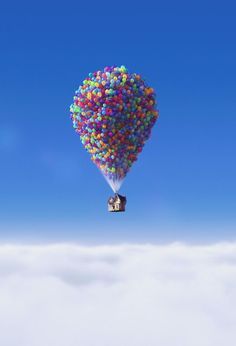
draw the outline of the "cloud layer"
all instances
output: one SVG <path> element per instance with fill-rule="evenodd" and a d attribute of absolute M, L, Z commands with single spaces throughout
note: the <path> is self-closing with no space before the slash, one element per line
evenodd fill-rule
<path fill-rule="evenodd" d="M 193 246 L 180 244 L 158 245 L 93 246 L 89 247 L 67 244 L 34 246 L 0 245 L 0 345 L 9 346 L 155 346 L 212 346 L 235 345 L 236 335 L 236 244 L 222 244 L 206 246 Z"/>

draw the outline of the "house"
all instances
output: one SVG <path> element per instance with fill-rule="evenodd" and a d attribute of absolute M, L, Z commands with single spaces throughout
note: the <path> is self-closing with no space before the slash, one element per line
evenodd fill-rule
<path fill-rule="evenodd" d="M 125 211 L 126 199 L 127 198 L 118 194 L 114 194 L 116 195 L 114 197 L 110 197 L 108 201 L 108 211 L 113 212 L 120 212 Z"/>

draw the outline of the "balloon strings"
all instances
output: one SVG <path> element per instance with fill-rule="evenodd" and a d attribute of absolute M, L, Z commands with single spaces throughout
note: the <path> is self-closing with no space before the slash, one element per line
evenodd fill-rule
<path fill-rule="evenodd" d="M 111 178 L 106 175 L 102 172 L 103 175 L 106 180 L 110 186 L 114 193 L 117 193 L 121 187 L 122 184 L 124 179 L 119 178 L 117 175 L 115 175 Z"/>

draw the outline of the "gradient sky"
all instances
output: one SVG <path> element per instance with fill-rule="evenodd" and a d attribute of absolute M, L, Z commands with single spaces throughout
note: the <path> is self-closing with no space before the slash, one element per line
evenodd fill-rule
<path fill-rule="evenodd" d="M 0 239 L 22 240 L 75 239 L 93 242 L 101 240 L 111 241 L 173 241 L 178 240 L 199 241 L 236 239 L 236 162 L 235 158 L 236 140 L 236 64 L 236 30 L 235 15 L 236 5 L 227 1 L 219 3 L 206 1 L 191 2 L 126 2 L 92 2 L 67 1 L 63 3 L 43 1 L 36 5 L 32 3 L 12 1 L 1 5 L 0 12 L 0 196 Z M 160 117 L 144 150 L 123 184 L 121 191 L 128 199 L 126 214 L 108 214 L 105 203 L 112 192 L 104 179 L 83 148 L 78 135 L 74 132 L 69 116 L 69 107 L 72 101 L 74 92 L 89 72 L 114 64 L 124 65 L 132 72 L 139 72 L 156 91 L 158 98 Z"/>

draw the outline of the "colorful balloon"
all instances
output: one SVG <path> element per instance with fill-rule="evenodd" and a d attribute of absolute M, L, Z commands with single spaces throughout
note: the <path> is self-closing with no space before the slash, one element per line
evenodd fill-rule
<path fill-rule="evenodd" d="M 74 101 L 70 108 L 71 116 L 75 130 L 80 136 L 82 142 L 87 151 L 91 154 L 91 159 L 99 168 L 115 193 L 118 191 L 125 177 L 150 135 L 152 128 L 158 117 L 154 90 L 146 84 L 139 74 L 133 73 L 129 73 L 125 66 L 112 66 L 110 67 L 105 67 L 103 71 L 98 71 L 89 74 L 77 91 L 75 92 Z"/>

